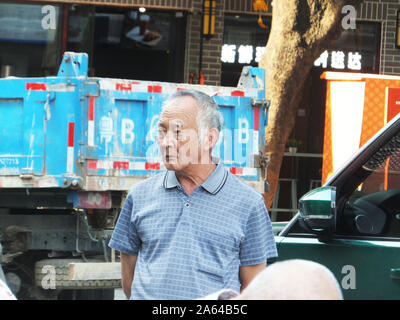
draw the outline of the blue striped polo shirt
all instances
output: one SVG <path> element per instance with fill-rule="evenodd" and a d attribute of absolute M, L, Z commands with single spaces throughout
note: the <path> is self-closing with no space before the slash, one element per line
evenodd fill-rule
<path fill-rule="evenodd" d="M 265 263 L 269 259 L 277 256 L 277 252 L 270 220 L 262 196 L 257 192 L 225 169 L 221 161 L 207 180 L 188 195 L 179 182 L 174 171 L 164 171 L 133 186 L 126 199 L 115 228 L 109 246 L 125 254 L 138 255 L 131 292 L 131 299 L 195 299 L 223 289 L 230 289 L 240 292 L 239 267 Z"/>

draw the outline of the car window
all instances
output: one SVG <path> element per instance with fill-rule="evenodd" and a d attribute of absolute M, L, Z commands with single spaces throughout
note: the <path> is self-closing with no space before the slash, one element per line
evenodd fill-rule
<path fill-rule="evenodd" d="M 358 171 L 354 173 L 353 177 L 349 177 L 349 181 L 356 181 L 354 189 L 348 192 L 342 207 L 338 208 L 337 233 L 348 235 L 372 235 L 382 237 L 400 237 L 400 133 L 394 137 L 374 154 Z"/>

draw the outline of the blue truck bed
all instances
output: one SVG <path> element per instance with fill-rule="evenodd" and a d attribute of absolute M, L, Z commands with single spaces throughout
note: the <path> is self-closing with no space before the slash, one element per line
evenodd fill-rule
<path fill-rule="evenodd" d="M 264 150 L 264 126 L 266 122 L 266 110 L 263 69 L 255 68 L 246 69 L 242 86 L 237 88 L 101 78 L 87 77 L 87 54 L 65 53 L 57 77 L 33 78 L 8 78 L 0 80 L 0 182 L 0 188 L 61 188 L 72 187 L 88 191 L 129 190 L 132 184 L 163 169 L 156 141 L 157 122 L 163 101 L 171 94 L 182 89 L 196 89 L 214 96 L 223 113 L 225 126 L 213 155 L 221 157 L 232 172 L 253 183 L 263 180 L 256 160 L 260 150 Z"/>

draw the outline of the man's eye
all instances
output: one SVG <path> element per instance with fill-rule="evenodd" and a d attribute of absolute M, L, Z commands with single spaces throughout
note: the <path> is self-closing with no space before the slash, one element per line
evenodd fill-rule
<path fill-rule="evenodd" d="M 181 130 L 177 130 L 176 132 L 175 130 L 175 134 L 177 138 L 178 139 L 183 139 L 184 137 L 183 132 Z"/>

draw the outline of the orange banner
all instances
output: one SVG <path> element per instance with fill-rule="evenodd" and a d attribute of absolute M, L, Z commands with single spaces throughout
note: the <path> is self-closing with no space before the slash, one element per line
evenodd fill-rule
<path fill-rule="evenodd" d="M 355 74 L 351 73 L 345 74 L 331 72 L 323 77 L 327 80 L 326 106 L 324 136 L 322 176 L 322 183 L 325 183 L 328 178 L 356 151 L 362 146 L 389 121 L 400 112 L 400 77 L 393 77 L 363 74 Z M 349 126 L 349 116 L 352 124 Z M 344 84 L 348 81 L 348 85 Z"/>

